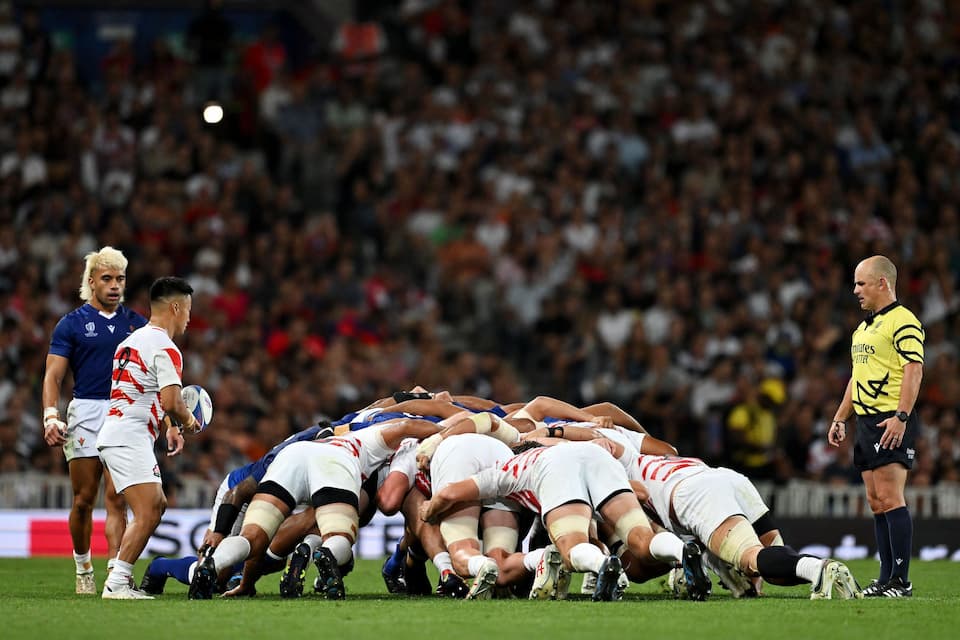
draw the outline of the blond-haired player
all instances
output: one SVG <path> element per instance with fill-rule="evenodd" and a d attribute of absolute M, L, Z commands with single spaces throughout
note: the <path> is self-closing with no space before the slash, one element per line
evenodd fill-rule
<path fill-rule="evenodd" d="M 105 474 L 96 448 L 97 438 L 109 408 L 112 362 L 116 347 L 134 331 L 147 323 L 144 317 L 122 305 L 124 295 L 128 262 L 121 251 L 107 245 L 98 251 L 87 254 L 79 294 L 84 304 L 61 318 L 53 331 L 42 384 L 44 439 L 49 446 L 63 446 L 73 490 L 73 499 L 69 519 L 69 525 L 76 568 L 76 594 L 97 594 L 91 557 L 92 512 L 100 487 L 101 477 L 105 476 L 106 537 L 111 567 L 126 525 L 124 500 L 115 491 L 109 473 Z M 59 404 L 62 384 L 69 368 L 74 379 L 73 398 L 68 405 L 65 418 L 60 415 Z"/>

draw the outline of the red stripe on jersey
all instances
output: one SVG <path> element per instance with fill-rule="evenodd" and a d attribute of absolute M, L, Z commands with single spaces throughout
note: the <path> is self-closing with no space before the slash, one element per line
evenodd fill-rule
<path fill-rule="evenodd" d="M 682 469 L 694 466 L 698 466 L 694 463 L 686 463 L 680 464 L 675 465 L 667 472 L 663 478 L 664 482 L 672 474 L 676 471 Z"/>
<path fill-rule="evenodd" d="M 119 347 L 115 354 L 114 360 L 122 360 L 128 364 L 135 364 L 139 366 L 142 372 L 146 373 L 148 369 L 142 358 L 137 350 L 129 346 Z"/>
<path fill-rule="evenodd" d="M 355 441 L 347 440 L 331 439 L 327 444 L 336 446 L 347 449 L 353 456 L 359 458 L 360 454 L 360 446 Z"/>
<path fill-rule="evenodd" d="M 432 485 L 429 477 L 422 472 L 418 471 L 415 476 L 415 485 L 420 492 L 426 497 L 428 498 L 432 497 Z"/>
<path fill-rule="evenodd" d="M 155 424 L 159 425 L 160 423 L 160 418 L 158 414 L 157 407 L 157 403 L 152 403 L 151 406 L 150 410 L 152 415 L 155 420 Z"/>
<path fill-rule="evenodd" d="M 133 377 L 132 373 L 125 369 L 122 370 L 115 368 L 113 372 L 113 382 L 129 382 L 136 388 L 139 393 L 144 393 L 145 389 L 143 385 Z"/>
<path fill-rule="evenodd" d="M 170 358 L 173 364 L 178 377 L 182 379 L 182 367 L 183 369 L 182 357 L 179 351 L 175 349 L 169 348 L 165 348 L 164 350 Z"/>
<path fill-rule="evenodd" d="M 135 400 L 133 399 L 122 390 L 118 388 L 111 389 L 110 400 L 126 400 L 128 404 L 134 404 Z"/>
<path fill-rule="evenodd" d="M 123 413 L 119 408 L 115 407 L 111 407 L 108 413 L 108 415 L 113 416 L 122 417 Z"/>
<path fill-rule="evenodd" d="M 158 436 L 158 426 L 151 420 L 148 424 L 148 430 L 150 434 L 155 441 Z"/>

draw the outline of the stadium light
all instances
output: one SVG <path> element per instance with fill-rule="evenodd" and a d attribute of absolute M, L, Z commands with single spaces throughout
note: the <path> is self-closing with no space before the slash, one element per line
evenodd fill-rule
<path fill-rule="evenodd" d="M 224 112 L 222 107 L 219 103 L 213 102 L 205 104 L 202 114 L 204 122 L 208 124 L 218 124 L 223 118 Z"/>

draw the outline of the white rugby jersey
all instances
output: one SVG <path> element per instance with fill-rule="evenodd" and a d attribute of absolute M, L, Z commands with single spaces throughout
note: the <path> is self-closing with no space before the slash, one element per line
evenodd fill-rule
<path fill-rule="evenodd" d="M 361 476 L 361 481 L 365 481 L 369 477 L 394 454 L 394 450 L 388 447 L 384 441 L 381 431 L 389 425 L 376 425 L 365 429 L 319 441 L 323 445 L 343 448 L 356 458 Z"/>
<path fill-rule="evenodd" d="M 698 458 L 666 456 L 640 454 L 637 458 L 636 463 L 628 469 L 628 477 L 632 480 L 641 481 L 647 489 L 649 493 L 648 505 L 654 509 L 665 526 L 671 526 L 670 511 L 670 499 L 674 488 L 681 481 L 711 468 Z"/>
<path fill-rule="evenodd" d="M 538 447 L 509 458 L 500 466 L 487 468 L 470 477 L 477 483 L 481 499 L 491 499 L 499 496 L 513 500 L 533 511 L 540 513 L 542 508 L 535 492 L 539 485 L 545 464 L 540 461 L 544 460 L 549 464 L 550 452 L 561 447 Z M 572 444 L 563 446 L 576 446 Z"/>
<path fill-rule="evenodd" d="M 416 450 L 419 443 L 415 438 L 408 438 L 403 440 L 391 460 L 388 469 L 388 473 L 399 472 L 407 477 L 408 485 L 408 490 L 413 487 L 418 471 L 416 463 Z"/>
<path fill-rule="evenodd" d="M 110 399 L 110 408 L 98 438 L 98 447 L 124 445 L 148 436 L 152 444 L 157 437 L 163 412 L 160 401 L 160 390 L 171 385 L 182 386 L 183 361 L 181 352 L 163 328 L 148 324 L 134 332 L 118 345 L 114 355 Z"/>

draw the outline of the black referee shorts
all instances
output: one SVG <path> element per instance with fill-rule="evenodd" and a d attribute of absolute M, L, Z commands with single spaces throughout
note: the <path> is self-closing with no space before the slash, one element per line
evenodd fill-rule
<path fill-rule="evenodd" d="M 908 469 L 912 469 L 913 464 L 916 453 L 915 442 L 920 433 L 920 422 L 915 410 L 908 419 L 902 441 L 898 447 L 891 449 L 885 449 L 880 447 L 880 440 L 884 432 L 884 428 L 876 426 L 886 419 L 895 415 L 894 411 L 875 414 L 856 416 L 857 431 L 854 449 L 854 464 L 857 470 L 862 471 L 871 470 L 893 463 L 899 463 Z"/>

